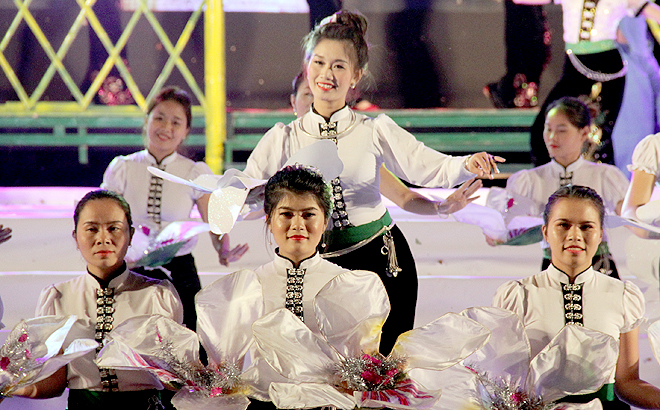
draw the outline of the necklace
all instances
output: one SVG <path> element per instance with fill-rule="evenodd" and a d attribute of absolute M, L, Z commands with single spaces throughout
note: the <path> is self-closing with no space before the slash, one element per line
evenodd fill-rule
<path fill-rule="evenodd" d="M 349 110 L 351 117 L 350 123 L 348 127 L 341 131 L 335 133 L 331 136 L 325 136 L 315 135 L 311 133 L 304 129 L 302 119 L 304 116 L 300 118 L 295 121 L 300 129 L 302 133 L 313 138 L 322 139 L 326 139 L 330 137 L 335 140 L 341 135 L 348 132 L 357 125 L 357 117 L 353 110 Z"/>

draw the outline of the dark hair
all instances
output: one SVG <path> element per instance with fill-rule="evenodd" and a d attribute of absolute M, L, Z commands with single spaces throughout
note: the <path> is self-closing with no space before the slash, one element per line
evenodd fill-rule
<path fill-rule="evenodd" d="M 596 191 L 588 187 L 576 185 L 568 185 L 560 188 L 550 196 L 544 210 L 543 216 L 544 226 L 548 225 L 550 213 L 557 202 L 562 199 L 578 199 L 591 201 L 593 205 L 597 210 L 599 214 L 599 220 L 601 227 L 603 226 L 605 213 L 605 207 L 602 199 Z"/>
<path fill-rule="evenodd" d="M 191 99 L 187 92 L 180 88 L 175 86 L 169 86 L 164 88 L 155 96 L 150 100 L 147 111 L 147 117 L 157 105 L 165 101 L 173 101 L 179 103 L 184 109 L 187 121 L 187 128 L 191 128 L 192 124 L 192 113 L 191 108 L 192 104 Z"/>
<path fill-rule="evenodd" d="M 578 98 L 572 97 L 563 97 L 549 104 L 546 110 L 546 117 L 553 108 L 565 115 L 571 124 L 580 129 L 592 126 L 592 115 L 588 106 Z"/>
<path fill-rule="evenodd" d="M 269 179 L 265 187 L 265 191 L 264 210 L 267 216 L 267 221 L 270 221 L 271 215 L 283 197 L 288 193 L 292 193 L 297 195 L 312 194 L 323 211 L 326 222 L 328 220 L 332 211 L 332 191 L 330 186 L 323 178 L 320 172 L 315 168 L 299 164 L 284 167 Z"/>
<path fill-rule="evenodd" d="M 301 85 L 306 79 L 304 73 L 304 71 L 301 71 L 301 72 L 297 74 L 292 83 L 292 90 L 291 95 L 295 97 L 296 96 Z"/>
<path fill-rule="evenodd" d="M 102 190 L 89 191 L 77 204 L 74 213 L 74 230 L 77 229 L 80 214 L 88 202 L 95 200 L 110 199 L 116 201 L 119 206 L 121 207 L 125 214 L 130 229 L 133 222 L 130 207 L 126 200 L 119 194 L 115 192 L 101 189 Z"/>
<path fill-rule="evenodd" d="M 352 46 L 355 52 L 356 64 L 359 69 L 366 70 L 368 62 L 368 46 L 365 37 L 367 29 L 367 21 L 365 17 L 360 14 L 344 11 L 339 11 L 330 17 L 325 19 L 314 28 L 303 40 L 303 49 L 305 56 L 305 61 L 309 61 L 314 49 L 322 39 L 327 39 L 345 41 L 349 42 Z M 331 21 L 326 23 L 327 19 Z"/>

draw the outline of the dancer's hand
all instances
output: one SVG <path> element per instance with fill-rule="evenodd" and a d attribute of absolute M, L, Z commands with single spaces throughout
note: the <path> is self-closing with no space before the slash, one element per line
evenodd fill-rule
<path fill-rule="evenodd" d="M 488 177 L 489 179 L 493 179 L 495 173 L 500 173 L 496 164 L 505 162 L 504 158 L 498 156 L 494 156 L 485 152 L 480 152 L 471 155 L 466 160 L 465 165 L 467 170 L 475 174 L 479 177 Z"/>
<path fill-rule="evenodd" d="M 468 204 L 480 197 L 478 196 L 473 196 L 483 185 L 482 181 L 475 178 L 472 178 L 464 183 L 443 201 L 434 203 L 436 210 L 439 216 L 446 216 L 462 209 Z"/>
<path fill-rule="evenodd" d="M 229 266 L 230 263 L 240 260 L 243 255 L 249 250 L 248 244 L 244 244 L 238 245 L 232 249 L 230 243 L 229 236 L 225 234 L 219 237 L 213 233 L 212 236 L 218 239 L 212 240 L 214 247 L 219 257 L 219 263 L 224 266 Z"/>

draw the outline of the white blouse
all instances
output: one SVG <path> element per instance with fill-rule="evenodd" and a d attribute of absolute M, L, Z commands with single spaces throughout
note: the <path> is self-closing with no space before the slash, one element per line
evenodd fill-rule
<path fill-rule="evenodd" d="M 349 219 L 353 225 L 362 225 L 378 219 L 385 213 L 386 209 L 381 200 L 379 171 L 382 164 L 400 178 L 416 185 L 428 187 L 451 187 L 474 176 L 464 168 L 465 157 L 454 157 L 443 154 L 425 146 L 383 113 L 375 118 L 356 113 L 346 106 L 332 115 L 329 121 L 337 123 L 337 144 L 339 156 L 345 166 L 340 176 Z M 266 133 L 249 157 L 245 173 L 254 178 L 266 179 L 273 175 L 284 165 L 288 158 L 301 149 L 321 139 L 319 125 L 326 122 L 322 116 L 311 111 L 288 125 L 279 123 Z"/>
<path fill-rule="evenodd" d="M 618 25 L 621 19 L 627 15 L 633 16 L 645 0 L 598 0 L 595 15 L 593 19 L 593 27 L 591 30 L 590 41 L 594 42 L 606 40 L 616 40 L 616 33 Z M 563 15 L 563 38 L 566 43 L 578 43 L 580 40 L 580 31 L 582 23 L 583 6 L 586 1 L 596 2 L 593 0 L 555 0 L 554 3 L 562 5 Z M 550 3 L 550 0 L 513 0 L 518 4 L 527 4 L 531 5 L 546 4 Z"/>
<path fill-rule="evenodd" d="M 152 175 L 146 168 L 150 166 L 156 167 L 159 163 L 146 149 L 126 156 L 119 156 L 114 158 L 105 171 L 101 188 L 113 191 L 122 195 L 130 205 L 135 226 L 145 223 L 150 227 L 154 227 L 150 220 L 147 209 Z M 184 185 L 163 180 L 161 199 L 161 229 L 171 222 L 188 220 L 193 207 L 198 199 L 204 196 L 202 192 Z M 161 165 L 166 172 L 188 180 L 193 180 L 203 174 L 213 174 L 205 162 L 195 162 L 175 152 L 161 161 Z M 194 237 L 177 252 L 177 256 L 184 255 L 191 252 L 197 241 L 197 237 Z"/>
<path fill-rule="evenodd" d="M 551 265 L 546 271 L 517 281 L 510 281 L 499 287 L 493 299 L 494 306 L 510 310 L 518 315 L 526 330 L 530 343 L 532 356 L 536 355 L 565 326 L 564 311 L 564 299 L 561 285 L 570 283 L 567 275 Z M 639 288 L 633 283 L 612 278 L 595 271 L 591 267 L 577 276 L 574 283 L 583 284 L 582 303 L 583 323 L 585 327 L 605 333 L 618 340 L 620 335 L 636 328 L 642 323 L 645 309 L 644 298 Z M 613 372 L 610 382 L 614 380 Z"/>
<path fill-rule="evenodd" d="M 579 159 L 565 168 L 553 160 L 547 164 L 527 170 L 522 170 L 515 173 L 508 179 L 506 189 L 510 197 L 520 196 L 531 199 L 535 205 L 533 214 L 538 216 L 542 215 L 545 206 L 551 194 L 561 187 L 560 180 L 570 175 L 570 184 L 586 186 L 595 190 L 602 198 L 608 213 L 614 214 L 618 203 L 624 199 L 629 183 L 625 175 L 617 167 L 607 164 L 590 162 L 581 157 Z"/>
<path fill-rule="evenodd" d="M 322 258 L 317 252 L 314 256 L 301 262 L 299 269 L 306 269 L 303 285 L 303 311 L 304 323 L 311 331 L 320 336 L 318 324 L 314 311 L 313 301 L 320 290 L 334 278 L 343 273 L 351 272 Z M 286 296 L 287 268 L 293 268 L 293 264 L 290 260 L 277 255 L 273 261 L 254 270 L 262 287 L 264 306 L 264 315 L 285 307 Z M 271 382 L 282 382 L 289 381 L 275 371 L 263 358 L 253 344 L 249 354 L 250 361 L 255 363 L 255 371 L 249 376 L 257 391 L 253 393 L 262 401 L 270 401 L 267 392 Z M 375 282 L 381 283 L 379 278 L 374 272 L 373 277 Z M 232 274 L 241 274 L 242 270 Z M 365 288 L 365 292 L 370 290 Z"/>
<path fill-rule="evenodd" d="M 158 314 L 172 319 L 181 324 L 183 320 L 183 309 L 177 293 L 171 282 L 147 278 L 127 270 L 110 281 L 109 286 L 115 290 L 113 308 L 113 327 L 134 316 Z M 91 274 L 85 274 L 71 280 L 49 286 L 41 292 L 35 316 L 52 315 L 77 315 L 78 319 L 77 323 L 70 333 L 69 338 L 84 338 L 95 339 L 95 328 L 97 321 L 97 289 L 102 289 L 99 283 Z M 102 390 L 99 370 L 94 362 L 95 352 L 90 353 L 68 364 L 68 388 L 75 389 Z M 132 391 L 156 388 L 161 384 L 147 372 L 116 370 L 120 391 Z"/>
<path fill-rule="evenodd" d="M 648 135 L 635 146 L 632 158 L 632 164 L 627 167 L 631 171 L 640 170 L 655 176 L 656 182 L 660 181 L 660 133 Z"/>

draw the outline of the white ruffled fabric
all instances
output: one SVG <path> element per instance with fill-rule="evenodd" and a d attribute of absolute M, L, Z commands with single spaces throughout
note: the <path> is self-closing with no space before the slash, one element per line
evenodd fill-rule
<path fill-rule="evenodd" d="M 255 389 L 251 384 L 251 379 L 243 372 L 243 361 L 246 353 L 253 342 L 251 324 L 263 314 L 263 301 L 261 285 L 252 271 L 245 271 L 240 275 L 229 275 L 218 280 L 198 293 L 196 299 L 198 318 L 198 334 L 162 316 L 141 316 L 125 321 L 111 332 L 106 343 L 97 360 L 98 366 L 122 369 L 142 369 L 150 371 L 165 383 L 177 382 L 182 386 L 171 402 L 178 410 L 209 410 L 221 408 L 227 410 L 245 410 L 249 404 L 249 398 Z M 167 351 L 175 354 L 177 363 L 185 363 L 188 371 L 206 371 L 199 359 L 199 345 L 200 341 L 209 356 L 209 369 L 223 371 L 226 365 L 232 366 L 240 373 L 240 386 L 228 394 L 217 390 L 194 385 L 163 359 L 162 349 L 167 346 Z"/>
<path fill-rule="evenodd" d="M 464 408 L 475 405 L 487 408 L 487 402 L 491 399 L 486 388 L 479 382 L 476 373 L 483 375 L 492 381 L 502 381 L 525 392 L 542 398 L 546 404 L 570 395 L 588 394 L 597 391 L 607 382 L 618 358 L 618 342 L 609 335 L 579 326 L 566 326 L 532 359 L 530 352 L 530 345 L 523 326 L 516 314 L 507 310 L 493 307 L 479 307 L 465 310 L 460 314 L 472 319 L 491 330 L 491 338 L 485 346 L 445 373 L 450 374 L 453 380 L 425 380 L 432 388 L 437 383 L 446 383 L 442 398 L 434 410 Z M 576 410 L 597 409 L 603 408 L 597 399 L 587 404 L 560 403 L 554 407 Z"/>
<path fill-rule="evenodd" d="M 269 393 L 271 399 L 278 408 L 304 408 L 328 406 L 344 409 L 359 407 L 410 409 L 430 408 L 440 397 L 440 389 L 430 391 L 410 377 L 400 381 L 393 390 L 369 391 L 348 391 L 337 387 L 335 370 L 344 360 L 359 357 L 363 354 L 377 355 L 382 326 L 389 312 L 389 302 L 382 282 L 374 274 L 366 272 L 351 272 L 338 276 L 327 284 L 316 296 L 314 304 L 321 336 L 312 333 L 307 326 L 288 310 L 282 309 L 272 312 L 254 323 L 253 330 L 260 353 L 275 370 L 290 381 L 271 383 Z M 388 358 L 405 358 L 405 373 L 414 368 L 421 374 L 434 374 L 455 364 L 484 345 L 490 336 L 487 328 L 464 316 L 448 313 L 425 327 L 412 330 L 401 335 Z"/>
<path fill-rule="evenodd" d="M 149 172 L 168 181 L 186 185 L 204 193 L 210 193 L 208 220 L 211 232 L 219 235 L 228 233 L 240 217 L 263 207 L 263 186 L 268 180 L 251 178 L 243 172 L 235 169 L 229 169 L 222 175 L 204 174 L 191 181 L 171 174 L 154 167 L 148 167 Z M 329 140 L 322 140 L 300 150 L 287 161 L 284 166 L 300 164 L 313 166 L 319 170 L 327 182 L 338 176 L 343 169 L 343 164 L 338 156 L 336 144 Z"/>
<path fill-rule="evenodd" d="M 0 394 L 9 395 L 18 388 L 32 384 L 47 378 L 73 360 L 95 350 L 98 345 L 96 341 L 89 339 L 75 339 L 67 347 L 63 346 L 69 332 L 76 322 L 76 316 L 43 316 L 22 321 L 15 326 L 0 349 Z M 63 354 L 57 354 L 63 349 Z"/>

